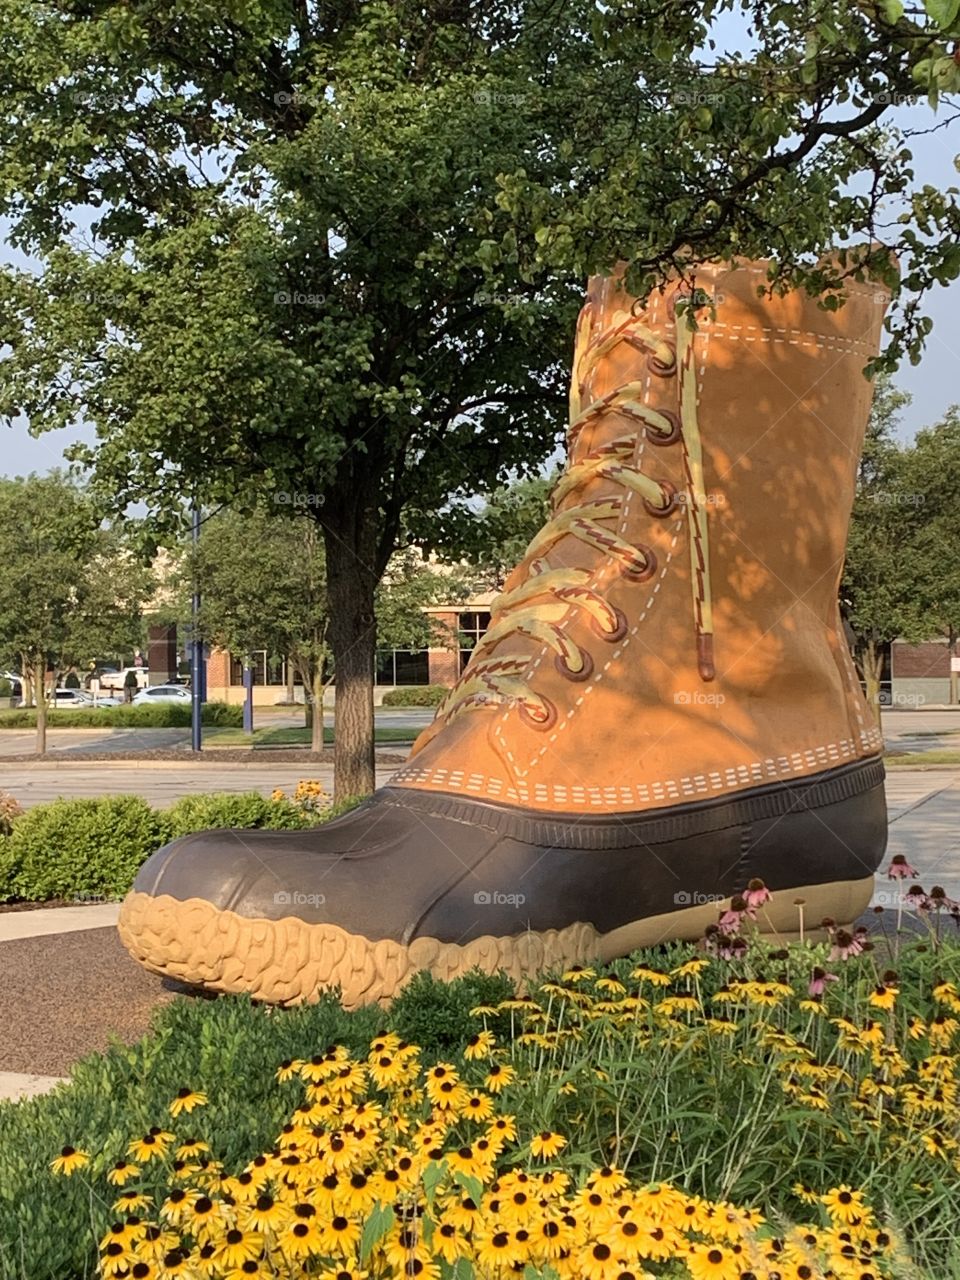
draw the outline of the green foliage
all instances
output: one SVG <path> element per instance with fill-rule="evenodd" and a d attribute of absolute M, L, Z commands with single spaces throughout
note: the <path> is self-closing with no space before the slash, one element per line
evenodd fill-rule
<path fill-rule="evenodd" d="M 389 707 L 433 707 L 438 706 L 449 692 L 449 688 L 441 685 L 424 685 L 403 687 L 386 691 L 382 698 L 382 705 Z"/>
<path fill-rule="evenodd" d="M 0 657 L 16 661 L 34 687 L 42 687 L 48 668 L 57 674 L 88 661 L 91 653 L 125 648 L 139 640 L 142 605 L 151 587 L 150 575 L 135 563 L 125 543 L 122 522 L 107 528 L 102 522 L 102 513 L 89 493 L 58 471 L 45 476 L 0 480 L 0 600 Z M 39 751 L 44 749 L 44 712 L 42 708 L 37 722 Z"/>
<path fill-rule="evenodd" d="M 48 726 L 66 728 L 184 728 L 191 725 L 191 707 L 177 704 L 138 705 L 124 705 L 85 709 L 52 709 L 48 714 Z M 202 724 L 214 727 L 242 727 L 242 706 L 221 702 L 208 702 L 202 706 Z M 0 711 L 0 730 L 36 726 L 37 714 L 36 708 L 17 708 Z"/>
<path fill-rule="evenodd" d="M 13 803 L 6 810 L 0 805 L 0 900 L 44 901 L 55 898 L 78 900 L 119 898 L 129 890 L 140 866 L 158 847 L 179 836 L 212 828 L 267 829 L 303 829 L 338 816 L 358 803 L 349 800 L 333 808 L 314 810 L 285 798 L 274 800 L 251 793 L 185 796 L 166 811 L 152 809 L 138 796 L 117 796 L 94 799 L 61 799 L 23 811 Z"/>
<path fill-rule="evenodd" d="M 290 800 L 270 800 L 253 791 L 245 793 L 216 793 L 184 796 L 163 813 L 170 834 L 169 839 L 193 832 L 217 828 L 240 828 L 299 829 L 315 825 L 316 818 L 312 818 Z"/>
<path fill-rule="evenodd" d="M 138 869 L 148 856 L 168 838 L 164 817 L 137 796 L 116 796 L 93 799 L 62 799 L 34 807 L 13 820 L 13 829 L 0 858 L 0 899 L 35 901 L 56 898 L 76 899 L 117 898 L 128 890 Z"/>
<path fill-rule="evenodd" d="M 672 1180 L 691 1194 L 763 1206 L 772 1224 L 804 1213 L 792 1189 L 799 1182 L 820 1190 L 846 1182 L 893 1215 L 915 1258 L 909 1275 L 939 1279 L 955 1271 L 954 1175 L 949 1163 L 900 1134 L 891 1100 L 863 1107 L 857 1082 L 877 1083 L 868 1046 L 843 1042 L 832 1017 L 843 1016 L 857 1027 L 890 1025 L 883 1054 L 898 1049 L 915 1067 L 931 1050 L 906 1038 L 909 1016 L 929 1026 L 940 1008 L 929 994 L 934 982 L 960 982 L 960 946 L 931 937 L 901 945 L 893 958 L 867 954 L 830 966 L 840 979 L 828 987 L 825 1017 L 799 1007 L 813 966 L 825 964 L 825 946 L 794 944 L 774 952 L 760 939 L 736 965 L 714 961 L 697 975 L 673 978 L 670 990 L 630 976 L 635 965 L 663 972 L 702 954 L 686 944 L 638 952 L 597 977 L 618 978 L 623 988 L 599 988 L 588 972 L 543 984 L 531 973 L 529 999 L 492 1015 L 471 1018 L 469 1009 L 514 999 L 511 982 L 474 973 L 448 984 L 419 974 L 387 1011 L 374 1006 L 347 1014 L 333 996 L 293 1009 L 270 1009 L 238 997 L 174 1001 L 156 1012 L 151 1032 L 133 1047 L 117 1045 L 76 1065 L 70 1083 L 30 1102 L 0 1105 L 0 1280 L 53 1280 L 90 1275 L 102 1205 L 92 1214 L 86 1177 L 55 1178 L 48 1165 L 65 1143 L 116 1160 L 131 1137 L 170 1124 L 168 1105 L 182 1087 L 203 1091 L 210 1100 L 175 1127 L 206 1141 L 231 1174 L 274 1143 L 297 1095 L 275 1081 L 276 1067 L 343 1044 L 353 1057 L 365 1058 L 373 1037 L 389 1029 L 422 1047 L 424 1063 L 450 1059 L 462 1074 L 483 1075 L 484 1063 L 464 1064 L 463 1048 L 484 1024 L 490 1027 L 518 1076 L 501 1097 L 500 1109 L 515 1115 L 522 1134 L 550 1128 L 571 1139 L 558 1162 L 576 1180 L 583 1170 L 611 1164 L 639 1183 Z M 793 990 L 770 1005 L 713 1001 L 737 979 L 765 986 L 782 974 Z M 881 970 L 892 960 L 897 969 L 898 1007 L 889 1015 L 867 1005 Z M 831 1105 L 812 1109 L 801 1098 L 815 1087 L 814 1076 L 795 1068 L 808 1051 L 823 1065 L 815 1079 Z M 649 1007 L 675 995 L 694 997 L 696 1011 L 667 1014 Z M 166 1185 L 169 1171 L 156 1161 L 141 1180 L 149 1194 Z M 915 1128 L 946 1132 L 939 1116 L 913 1120 Z"/>
<path fill-rule="evenodd" d="M 424 971 L 418 972 L 391 1004 L 390 1025 L 404 1040 L 426 1047 L 428 1053 L 450 1054 L 460 1049 L 477 1030 L 476 1019 L 470 1018 L 470 1009 L 483 1005 L 492 1005 L 513 995 L 513 985 L 505 975 L 488 975 L 477 970 L 449 983 L 440 982 Z"/>
<path fill-rule="evenodd" d="M 0 1104 L 0 1277 L 4 1280 L 56 1280 L 93 1275 L 95 1242 L 88 1200 L 75 1180 L 54 1182 L 48 1164 L 70 1133 L 89 1150 L 120 1149 L 129 1134 L 169 1124 L 167 1105 L 185 1082 L 208 1093 L 211 1105 L 190 1118 L 195 1134 L 215 1140 L 219 1154 L 239 1166 L 270 1144 L 286 1117 L 288 1098 L 276 1085 L 274 1071 L 282 1060 L 309 1056 L 338 1041 L 361 1053 L 382 1026 L 385 1016 L 376 1008 L 347 1016 L 335 999 L 281 1012 L 234 998 L 214 1000 L 177 1000 L 156 1013 L 153 1033 L 131 1047 L 117 1045 L 102 1055 L 93 1055 L 73 1068 L 71 1084 L 47 1097 L 18 1104 Z"/>
<path fill-rule="evenodd" d="M 12 696 L 12 684 L 6 678 L 0 678 L 0 698 L 8 698 Z"/>

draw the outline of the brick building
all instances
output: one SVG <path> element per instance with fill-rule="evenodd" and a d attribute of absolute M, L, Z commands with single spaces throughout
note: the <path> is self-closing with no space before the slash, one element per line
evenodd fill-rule
<path fill-rule="evenodd" d="M 437 639 L 429 648 L 417 650 L 378 650 L 375 674 L 375 703 L 380 704 L 384 693 L 394 688 L 433 684 L 450 687 L 459 676 L 476 642 L 489 625 L 491 604 L 496 594 L 492 591 L 473 597 L 464 603 L 430 607 L 426 611 L 434 620 Z M 296 701 L 303 701 L 303 687 L 295 681 L 291 686 L 286 660 L 262 650 L 253 654 L 254 702 L 259 705 L 271 705 L 286 701 L 292 691 Z M 214 649 L 207 658 L 207 698 L 211 700 L 241 703 L 244 697 L 241 663 L 227 651 Z M 334 690 L 329 690 L 328 699 L 333 702 Z"/>
<path fill-rule="evenodd" d="M 897 640 L 891 646 L 890 662 L 891 682 L 891 699 L 894 706 L 911 707 L 946 705 L 950 703 L 950 654 L 947 640 L 940 639 L 917 644 L 910 644 Z"/>

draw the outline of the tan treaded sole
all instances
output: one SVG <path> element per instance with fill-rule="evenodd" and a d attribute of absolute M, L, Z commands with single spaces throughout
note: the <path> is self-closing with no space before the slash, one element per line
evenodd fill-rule
<path fill-rule="evenodd" d="M 587 924 L 505 937 L 484 936 L 462 946 L 423 936 L 406 945 L 387 940 L 374 942 L 332 924 L 311 924 L 292 916 L 277 921 L 243 917 L 198 898 L 184 900 L 132 891 L 122 904 L 118 925 L 121 940 L 133 957 L 154 973 L 215 991 L 245 993 L 268 1003 L 287 1004 L 315 1001 L 323 990 L 339 987 L 345 1008 L 389 1000 L 421 968 L 446 981 L 476 968 L 492 973 L 502 969 L 518 983 L 552 968 L 612 959 L 669 940 L 696 940 L 731 900 L 705 903 L 636 921 L 603 935 Z M 787 941 L 800 937 L 800 910 L 795 901 L 802 898 L 807 938 L 823 937 L 818 927 L 825 915 L 847 926 L 867 907 L 875 887 L 871 875 L 861 880 L 837 882 L 781 891 L 757 914 L 760 933 Z"/>

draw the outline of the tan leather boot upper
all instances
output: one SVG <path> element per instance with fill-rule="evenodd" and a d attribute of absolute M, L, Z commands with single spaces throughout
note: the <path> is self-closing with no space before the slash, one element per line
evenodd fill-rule
<path fill-rule="evenodd" d="M 837 596 L 857 467 L 873 389 L 861 370 L 877 351 L 887 295 L 878 285 L 851 284 L 843 308 L 826 312 L 804 293 L 758 299 L 767 263 L 698 269 L 695 283 L 716 305 L 697 308 L 697 331 L 687 325 L 686 286 L 670 285 L 640 309 L 613 278 L 593 278 L 578 327 L 566 469 L 556 489 L 554 517 L 528 550 L 494 607 L 491 630 L 393 784 L 547 811 L 634 812 L 708 798 L 817 773 L 880 752 L 882 740 L 863 698 L 839 622 Z"/>

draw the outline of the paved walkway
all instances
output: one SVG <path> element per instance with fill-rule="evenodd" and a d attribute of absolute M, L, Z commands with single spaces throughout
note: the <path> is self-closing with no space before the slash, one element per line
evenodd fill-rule
<path fill-rule="evenodd" d="M 265 762 L 247 763 L 239 760 L 235 763 L 208 764 L 201 762 L 144 761 L 112 762 L 47 761 L 35 764 L 15 764 L 4 767 L 0 776 L 0 784 L 25 808 L 61 797 L 95 797 L 110 794 L 140 794 L 153 806 L 162 808 L 170 805 L 183 796 L 197 793 L 257 791 L 268 796 L 277 786 L 291 794 L 300 779 L 319 780 L 329 794 L 333 789 L 333 767 L 328 764 Z M 378 784 L 385 784 L 398 765 L 380 765 L 377 774 Z"/>
<path fill-rule="evenodd" d="M 117 909 L 114 903 L 69 908 L 0 913 L 0 1098 L 26 1096 L 52 1086 L 79 1056 L 105 1048 L 113 1036 L 132 1041 L 145 1032 L 153 1009 L 173 998 L 174 992 L 133 962 L 122 947 L 113 926 Z M 948 893 L 960 896 L 960 770 L 897 771 L 888 778 L 887 793 L 891 823 L 888 857 L 902 852 L 916 869 L 926 889 L 941 883 Z M 892 885 L 878 875 L 876 901 L 889 906 Z M 277 772 L 271 771 L 270 787 L 278 782 Z M 246 779 L 236 789 L 250 785 Z"/>

